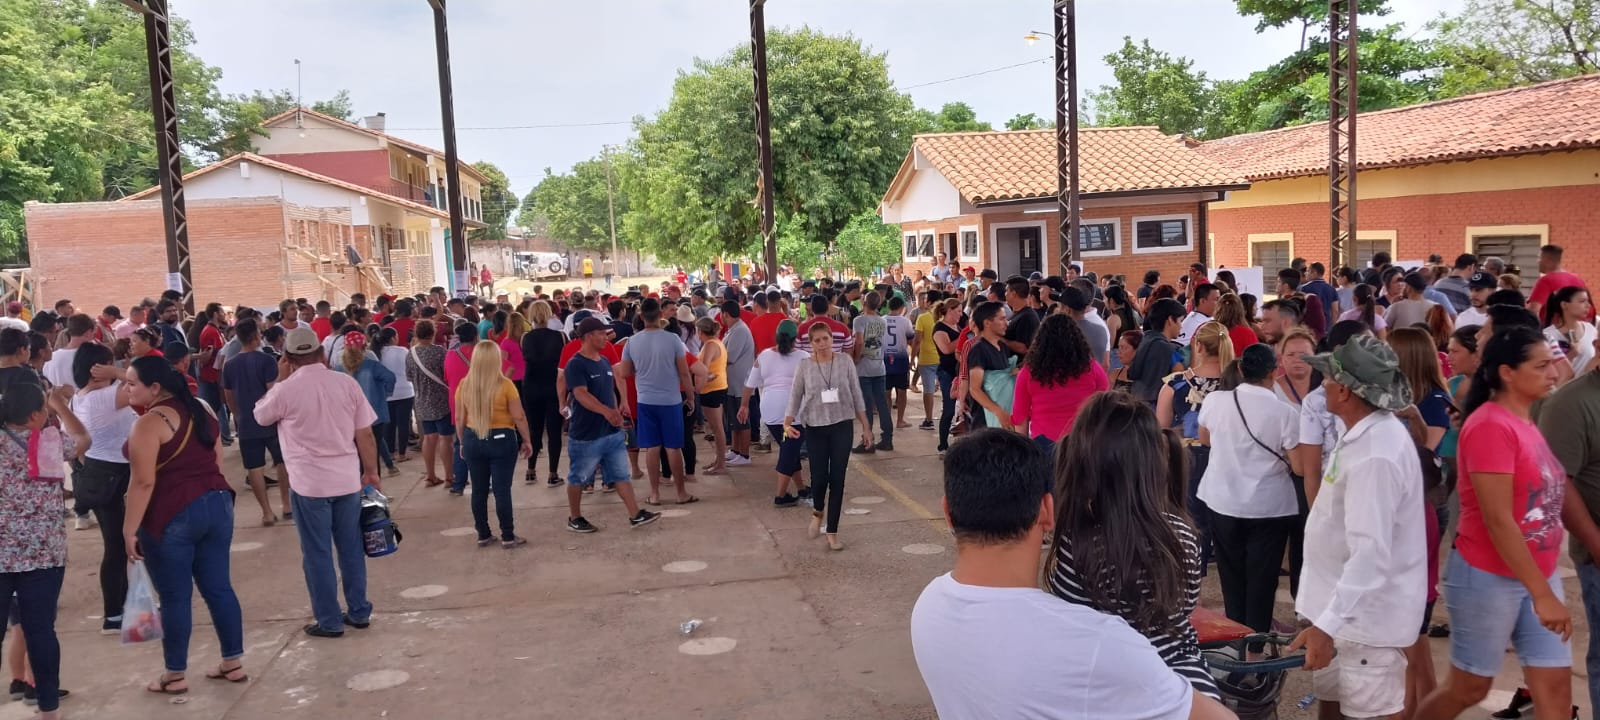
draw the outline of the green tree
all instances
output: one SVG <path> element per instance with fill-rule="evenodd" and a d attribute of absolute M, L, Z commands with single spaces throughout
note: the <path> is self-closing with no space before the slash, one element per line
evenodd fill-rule
<path fill-rule="evenodd" d="M 1089 105 L 1093 111 L 1093 124 L 1105 126 L 1154 125 L 1167 134 L 1204 135 L 1212 101 L 1209 82 L 1204 72 L 1194 71 L 1192 61 L 1183 57 L 1175 57 L 1152 47 L 1147 39 L 1136 45 L 1130 37 L 1125 37 L 1123 47 L 1104 57 L 1118 83 L 1089 92 Z"/>
<path fill-rule="evenodd" d="M 937 113 L 923 109 L 917 109 L 914 119 L 914 128 L 916 133 L 941 133 L 987 131 L 993 130 L 992 125 L 977 119 L 975 110 L 965 102 L 945 103 Z"/>
<path fill-rule="evenodd" d="M 885 225 L 874 211 L 864 211 L 852 217 L 833 244 L 833 258 L 836 265 L 850 270 L 862 277 L 871 277 L 901 259 L 900 234 L 899 225 Z"/>
<path fill-rule="evenodd" d="M 804 233 L 804 218 L 794 215 L 787 215 L 780 219 L 776 225 L 774 234 L 779 264 L 792 266 L 802 277 L 814 277 L 822 265 L 822 259 L 827 250 L 827 243 Z"/>
<path fill-rule="evenodd" d="M 556 174 L 546 167 L 545 178 L 526 195 L 517 222 L 522 225 L 535 228 L 543 219 L 548 237 L 570 247 L 610 253 L 611 245 L 611 217 L 608 210 L 607 161 L 604 156 L 579 162 L 568 173 Z M 615 175 L 632 164 L 626 156 L 613 154 L 613 187 L 619 248 L 630 247 L 623 218 L 629 207 L 628 196 L 615 181 Z"/>
<path fill-rule="evenodd" d="M 1436 35 L 1443 68 L 1438 95 L 1444 97 L 1494 90 L 1600 71 L 1600 0 L 1468 0 L 1461 12 L 1436 19 L 1429 28 Z"/>
<path fill-rule="evenodd" d="M 506 237 L 507 223 L 518 204 L 517 196 L 510 190 L 508 177 L 495 165 L 487 161 L 481 161 L 471 164 L 474 168 L 489 178 L 482 188 L 482 221 L 490 227 L 481 232 L 480 238 L 490 240 L 500 240 Z"/>
<path fill-rule="evenodd" d="M 1016 115 L 1005 123 L 1006 129 L 1011 131 L 1024 130 L 1044 129 L 1053 127 L 1053 122 L 1042 119 L 1033 113 L 1028 113 Z"/>
<path fill-rule="evenodd" d="M 296 108 L 296 96 L 289 89 L 270 90 L 230 95 L 223 100 L 218 110 L 221 128 L 215 141 L 204 149 L 215 158 L 256 150 L 255 138 L 266 136 L 261 129 L 262 121 Z M 353 103 L 348 90 L 340 89 L 332 98 L 313 102 L 308 109 L 348 121 L 353 114 Z"/>
<path fill-rule="evenodd" d="M 912 132 L 913 103 L 890 82 L 885 58 L 851 36 L 833 36 L 804 28 L 770 31 L 767 44 L 775 182 L 771 189 L 779 221 L 788 218 L 807 238 L 835 237 L 852 215 L 874 205 L 908 151 Z M 680 72 L 667 108 L 650 120 L 639 120 L 632 148 L 638 165 L 618 174 L 631 204 L 623 224 L 639 246 L 667 262 L 701 262 L 718 255 L 754 255 L 759 245 L 758 180 L 749 46 L 744 43 L 717 60 L 697 59 L 691 69 Z"/>

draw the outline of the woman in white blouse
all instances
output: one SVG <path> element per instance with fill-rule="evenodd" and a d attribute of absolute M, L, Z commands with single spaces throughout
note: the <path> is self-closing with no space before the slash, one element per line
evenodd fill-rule
<path fill-rule="evenodd" d="M 1544 334 L 1552 342 L 1558 344 L 1565 353 L 1572 365 L 1574 377 L 1580 376 L 1590 367 L 1595 355 L 1596 325 L 1586 321 L 1591 305 L 1588 291 L 1579 286 L 1568 286 L 1552 293 L 1544 309 Z"/>
<path fill-rule="evenodd" d="M 1296 523 L 1299 509 L 1288 454 L 1298 443 L 1299 414 L 1296 408 L 1280 400 L 1271 388 L 1277 364 L 1272 347 L 1256 343 L 1246 348 L 1240 358 L 1229 364 L 1224 373 L 1223 390 L 1209 394 L 1199 413 L 1200 442 L 1211 445 L 1210 460 L 1199 488 L 1199 497 L 1211 511 L 1211 534 L 1227 617 L 1262 633 L 1271 629 L 1280 569 L 1289 537 Z"/>
<path fill-rule="evenodd" d="M 74 493 L 96 517 L 104 545 L 98 577 L 103 597 L 103 631 L 120 630 L 124 600 L 127 593 L 127 557 L 123 531 L 124 499 L 130 481 L 130 464 L 123 450 L 137 415 L 130 407 L 128 395 L 117 378 L 112 351 L 99 343 L 84 343 L 73 357 L 72 371 L 74 383 L 80 388 L 71 399 L 71 410 L 85 427 L 91 440 L 89 449 L 74 473 Z"/>

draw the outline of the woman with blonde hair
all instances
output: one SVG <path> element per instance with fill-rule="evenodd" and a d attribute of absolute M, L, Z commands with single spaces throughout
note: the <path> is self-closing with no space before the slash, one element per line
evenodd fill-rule
<path fill-rule="evenodd" d="M 1202 406 L 1208 395 L 1220 388 L 1224 369 L 1235 357 L 1227 328 L 1213 319 L 1203 324 L 1195 331 L 1191 346 L 1191 363 L 1188 369 L 1168 376 L 1158 393 L 1156 407 L 1157 420 L 1161 427 L 1177 429 L 1189 451 L 1191 468 L 1186 499 L 1187 508 L 1199 531 L 1199 542 L 1204 566 L 1210 562 L 1211 554 L 1209 512 L 1198 496 L 1200 486 L 1209 464 L 1211 450 L 1207 444 L 1201 442 L 1198 420 Z"/>
<path fill-rule="evenodd" d="M 456 400 L 457 438 L 460 443 L 471 483 L 471 508 L 480 548 L 494 542 L 487 518 L 488 495 L 493 491 L 502 547 L 509 549 L 526 544 L 526 539 L 515 535 L 511 499 L 511 485 L 518 455 L 529 457 L 532 452 L 528 427 L 516 385 L 502 371 L 502 355 L 498 344 L 482 339 L 474 347 L 468 372 L 457 389 Z"/>
<path fill-rule="evenodd" d="M 503 354 L 508 376 L 513 382 L 520 383 L 525 376 L 525 365 L 521 349 L 522 338 L 530 329 L 530 323 L 522 313 L 501 311 L 496 314 L 497 325 L 501 315 L 505 315 L 504 330 L 497 342 Z"/>
<path fill-rule="evenodd" d="M 368 350 L 368 337 L 356 330 L 344 334 L 343 348 L 334 369 L 349 375 L 358 382 L 366 399 L 378 417 L 372 428 L 380 461 L 384 466 L 384 473 L 390 477 L 398 474 L 386 437 L 387 424 L 392 420 L 389 412 L 388 397 L 396 385 L 396 378 L 393 372 L 380 361 L 376 355 Z"/>

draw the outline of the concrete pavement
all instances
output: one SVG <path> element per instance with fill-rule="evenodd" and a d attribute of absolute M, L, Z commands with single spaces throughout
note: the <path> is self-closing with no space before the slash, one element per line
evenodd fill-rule
<path fill-rule="evenodd" d="M 310 617 L 293 527 L 259 528 L 253 502 L 246 496 L 237 517 L 232 576 L 245 613 L 248 685 L 203 680 L 202 673 L 217 662 L 217 642 L 198 596 L 187 695 L 176 699 L 147 693 L 141 688 L 161 671 L 159 642 L 126 647 L 99 632 L 100 597 L 95 574 L 102 544 L 97 531 L 70 532 L 71 555 L 59 618 L 67 717 L 115 720 L 152 718 L 254 720 L 272 717 L 426 719 L 453 717 L 875 718 L 909 719 L 935 716 L 910 652 L 909 611 L 926 581 L 950 568 L 954 547 L 938 511 L 943 493 L 933 431 L 897 430 L 896 452 L 852 457 L 839 554 L 806 537 L 807 510 L 772 508 L 772 455 L 755 454 L 754 464 L 722 477 L 704 476 L 691 489 L 702 502 L 663 508 L 669 516 L 650 526 L 631 530 L 615 495 L 586 495 L 584 514 L 602 530 L 589 536 L 566 532 L 565 490 L 515 482 L 516 530 L 531 542 L 520 550 L 475 547 L 467 500 L 421 484 L 420 456 L 402 465 L 402 476 L 384 480 L 405 539 L 398 554 L 368 561 L 370 596 L 376 607 L 372 628 L 337 639 L 308 638 L 299 629 Z M 1309 687 L 1304 673 L 1294 673 L 1284 694 L 1284 718 L 1312 718 L 1293 706 Z M 225 470 L 242 491 L 242 467 L 233 448 L 225 451 Z M 0 720 L 27 717 L 32 710 L 16 702 L 0 704 Z M 1496 688 L 1515 688 L 1516 662 L 1509 657 Z M 1434 640 L 1436 664 L 1447 668 L 1447 640 Z M 1220 607 L 1213 579 L 1206 587 L 1205 604 Z M 693 617 L 704 624 L 686 637 L 678 626 Z M 1574 677 L 1575 700 L 1587 704 L 1582 678 Z M 1569 580 L 1569 603 L 1579 609 L 1575 580 Z M 921 419 L 915 397 L 907 419 Z"/>

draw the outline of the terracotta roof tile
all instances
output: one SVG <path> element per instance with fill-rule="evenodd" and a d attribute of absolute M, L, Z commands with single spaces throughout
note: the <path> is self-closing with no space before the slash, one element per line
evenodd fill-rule
<path fill-rule="evenodd" d="M 1392 167 L 1600 146 L 1600 73 L 1400 108 L 1359 114 L 1357 128 L 1358 168 Z M 1321 122 L 1209 141 L 1198 146 L 1201 152 L 1254 180 L 1325 174 L 1328 169 L 1328 126 Z"/>
<path fill-rule="evenodd" d="M 913 146 L 972 203 L 1051 197 L 1057 191 L 1056 148 L 1054 129 L 1023 131 L 917 135 Z M 1079 137 L 1080 194 L 1090 194 L 1245 185 L 1240 174 L 1195 151 L 1181 137 L 1165 135 L 1156 127 L 1081 128 Z"/>

